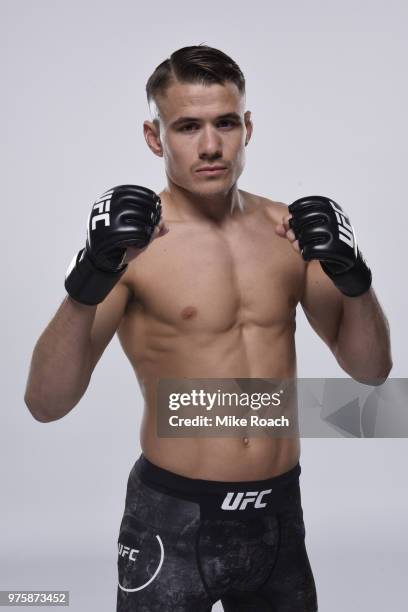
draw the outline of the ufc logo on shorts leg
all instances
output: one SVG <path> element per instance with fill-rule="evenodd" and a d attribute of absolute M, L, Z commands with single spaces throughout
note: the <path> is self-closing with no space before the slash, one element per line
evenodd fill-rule
<path fill-rule="evenodd" d="M 334 203 L 330 202 L 335 213 L 338 224 L 339 238 L 341 240 L 347 244 L 353 249 L 355 248 L 355 240 L 353 227 L 351 225 L 348 218 L 344 212 L 336 207 Z"/>
<path fill-rule="evenodd" d="M 111 196 L 113 192 L 113 188 L 101 196 L 94 204 L 92 210 L 92 216 L 91 229 L 94 230 L 96 229 L 96 223 L 99 221 L 104 221 L 106 227 L 110 225 L 110 206 Z M 93 215 L 94 210 L 99 214 Z"/>
<path fill-rule="evenodd" d="M 263 502 L 263 497 L 271 493 L 272 489 L 268 489 L 259 492 L 257 491 L 241 492 L 235 493 L 230 491 L 226 496 L 221 506 L 222 510 L 245 510 L 248 504 L 253 504 L 255 508 L 265 508 L 268 502 Z"/>
<path fill-rule="evenodd" d="M 130 561 L 135 561 L 136 559 L 135 555 L 140 552 L 139 550 L 131 548 L 120 543 L 119 542 L 118 547 L 119 556 L 125 557 L 129 557 Z"/>

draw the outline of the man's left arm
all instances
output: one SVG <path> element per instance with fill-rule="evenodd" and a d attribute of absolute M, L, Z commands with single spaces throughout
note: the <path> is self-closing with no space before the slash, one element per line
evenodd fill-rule
<path fill-rule="evenodd" d="M 282 217 L 282 223 L 276 226 L 276 233 L 289 241 L 306 263 L 306 277 L 301 302 L 310 324 L 331 349 L 341 367 L 356 380 L 380 384 L 387 378 L 392 367 L 389 328 L 386 318 L 371 286 L 372 275 L 357 245 L 354 230 L 346 213 L 335 201 L 324 196 L 309 196 L 298 199 L 288 207 L 289 216 Z"/>
<path fill-rule="evenodd" d="M 367 380 L 380 383 L 387 378 L 392 367 L 389 327 L 388 323 L 372 287 L 357 297 L 350 297 L 342 294 L 323 271 L 318 260 L 310 260 L 306 266 L 306 279 L 301 304 L 311 326 L 330 348 L 341 368 L 354 379 L 362 381 Z"/>

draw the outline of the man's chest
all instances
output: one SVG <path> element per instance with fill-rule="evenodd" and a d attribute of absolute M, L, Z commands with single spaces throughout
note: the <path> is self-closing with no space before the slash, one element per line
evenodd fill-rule
<path fill-rule="evenodd" d="M 269 326 L 289 319 L 301 294 L 304 270 L 300 259 L 285 241 L 275 235 L 270 226 L 238 226 L 227 233 L 206 231 L 181 232 L 178 227 L 163 238 L 155 241 L 136 261 L 128 281 L 136 300 L 147 315 L 169 324 L 184 327 L 221 331 L 238 324 L 247 325 Z"/>

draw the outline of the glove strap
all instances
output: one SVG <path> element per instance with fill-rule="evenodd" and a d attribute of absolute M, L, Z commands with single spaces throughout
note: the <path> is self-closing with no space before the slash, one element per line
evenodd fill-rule
<path fill-rule="evenodd" d="M 84 247 L 75 255 L 68 268 L 65 279 L 65 288 L 67 292 L 72 298 L 81 303 L 87 305 L 95 305 L 102 302 L 118 281 L 127 268 L 127 263 L 116 272 L 110 272 L 102 270 L 96 267 L 90 259 Z"/>
<path fill-rule="evenodd" d="M 331 268 L 329 262 L 319 261 L 323 270 L 331 279 L 337 288 L 345 295 L 349 297 L 357 297 L 369 290 L 372 282 L 372 275 L 359 250 L 355 265 L 350 269 L 343 272 L 337 273 Z"/>

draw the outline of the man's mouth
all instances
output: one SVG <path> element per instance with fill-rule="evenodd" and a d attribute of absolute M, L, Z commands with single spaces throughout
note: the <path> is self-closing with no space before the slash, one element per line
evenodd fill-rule
<path fill-rule="evenodd" d="M 216 165 L 212 166 L 203 166 L 197 169 L 196 172 L 201 174 L 208 175 L 216 175 L 221 174 L 227 170 L 228 169 L 224 166 L 219 165 Z"/>

